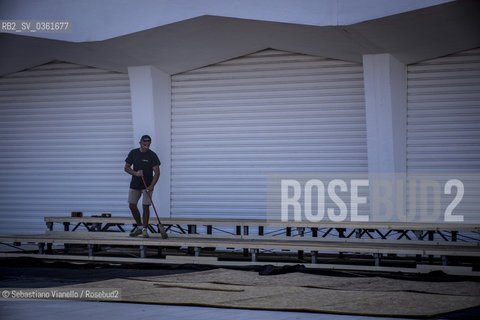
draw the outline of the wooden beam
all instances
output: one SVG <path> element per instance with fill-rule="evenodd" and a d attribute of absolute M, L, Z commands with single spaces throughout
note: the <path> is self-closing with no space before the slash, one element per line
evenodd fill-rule
<path fill-rule="evenodd" d="M 267 227 L 300 228 L 335 228 L 358 229 L 419 230 L 438 231 L 436 230 L 459 231 L 480 231 L 480 224 L 462 223 L 441 223 L 379 222 L 353 222 L 347 221 L 343 222 L 323 221 L 314 223 L 306 221 L 302 222 L 285 222 L 272 220 L 250 219 L 217 219 L 195 218 L 162 218 L 162 223 L 166 225 L 174 224 L 185 225 L 240 226 L 258 227 L 261 226 Z M 101 217 L 44 217 L 45 223 L 100 223 L 123 224 L 135 224 L 134 218 L 129 217 L 113 217 L 109 218 Z M 157 224 L 156 218 L 150 218 L 150 224 Z"/>
<path fill-rule="evenodd" d="M 220 261 L 213 257 L 201 257 L 197 258 L 193 257 L 171 256 L 167 256 L 169 259 L 145 258 L 113 257 L 95 256 L 91 257 L 75 255 L 56 255 L 46 254 L 42 255 L 23 253 L 0 253 L 0 258 L 12 258 L 25 257 L 46 260 L 81 261 L 90 262 L 138 263 L 159 264 L 175 264 L 195 263 L 222 266 L 254 266 L 265 265 L 265 262 L 235 261 Z M 309 269 L 334 270 L 366 271 L 381 272 L 400 272 L 414 274 L 421 274 L 439 270 L 451 275 L 459 275 L 480 277 L 480 272 L 476 271 L 472 271 L 471 267 L 446 266 L 428 265 L 417 265 L 416 268 L 373 266 L 359 265 L 321 264 L 315 264 L 305 263 L 304 266 Z M 269 265 L 280 267 L 298 265 L 298 263 L 278 262 L 268 262 Z"/>
<path fill-rule="evenodd" d="M 458 256 L 480 257 L 480 243 L 424 241 L 402 241 L 374 239 L 350 239 L 346 238 L 338 239 L 311 238 L 283 239 L 270 238 L 266 239 L 232 238 L 221 238 L 210 236 L 189 238 L 172 236 L 168 239 L 163 239 L 157 234 L 152 234 L 150 238 L 131 238 L 124 235 L 116 237 L 106 237 L 99 235 L 95 232 L 82 233 L 72 232 L 65 232 L 64 234 L 20 235 L 0 236 L 0 242 L 18 242 L 80 244 L 93 245 L 108 245 L 127 246 L 138 245 L 160 247 L 172 246 L 177 247 L 206 247 L 250 249 L 305 251 L 336 252 L 359 252 L 364 253 L 425 255 Z"/>

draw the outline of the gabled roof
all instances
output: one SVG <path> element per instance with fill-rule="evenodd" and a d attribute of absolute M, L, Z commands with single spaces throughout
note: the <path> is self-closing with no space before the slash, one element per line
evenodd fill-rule
<path fill-rule="evenodd" d="M 222 17 L 216 16 L 203 16 L 150 29 L 102 41 L 80 43 L 7 34 L 0 34 L 0 75 L 5 75 L 54 60 L 61 60 L 126 73 L 128 66 L 153 65 L 169 74 L 180 73 L 268 48 L 350 61 L 361 62 L 363 54 L 390 53 L 402 62 L 408 64 L 473 48 L 480 47 L 480 21 L 477 16 L 480 11 L 480 1 L 466 1 L 453 2 L 346 26 L 316 26 Z"/>

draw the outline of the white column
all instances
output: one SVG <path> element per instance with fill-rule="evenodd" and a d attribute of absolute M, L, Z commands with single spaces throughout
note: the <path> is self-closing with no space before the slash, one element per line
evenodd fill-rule
<path fill-rule="evenodd" d="M 386 221 L 405 221 L 406 217 L 405 210 L 406 139 L 407 104 L 406 83 L 406 66 L 389 54 L 363 55 L 366 110 L 368 161 L 370 184 L 370 197 L 371 221 L 377 220 Z M 390 202 L 375 196 L 381 194 L 386 197 L 391 191 Z M 384 180 L 382 185 L 372 183 L 376 179 Z"/>
<path fill-rule="evenodd" d="M 147 134 L 152 137 L 151 149 L 157 154 L 161 162 L 160 170 L 161 174 L 153 195 L 153 201 L 160 217 L 170 217 L 170 190 L 171 146 L 170 131 L 171 133 L 171 80 L 169 75 L 152 66 L 137 66 L 128 68 L 130 82 L 132 113 L 134 138 L 133 147 L 139 147 L 138 143 L 142 135 Z"/>

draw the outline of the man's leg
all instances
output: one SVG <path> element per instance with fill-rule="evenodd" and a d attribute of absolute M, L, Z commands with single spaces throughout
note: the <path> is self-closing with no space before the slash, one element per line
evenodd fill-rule
<path fill-rule="evenodd" d="M 138 227 L 141 227 L 142 225 L 141 215 L 137 206 L 137 204 L 130 203 L 129 206 L 130 209 L 133 217 Z"/>
<path fill-rule="evenodd" d="M 149 211 L 150 206 L 144 204 L 143 207 L 143 225 L 144 229 L 148 229 L 149 220 L 150 214 L 150 209 Z"/>
<path fill-rule="evenodd" d="M 143 218 L 143 230 L 142 234 L 144 238 L 148 238 L 149 237 L 148 233 L 148 229 L 150 213 L 150 203 L 151 205 L 150 197 L 147 193 L 145 189 L 142 192 Z"/>
<path fill-rule="evenodd" d="M 140 235 L 141 233 L 142 235 L 142 223 L 140 213 L 138 209 L 137 204 L 131 203 L 130 202 L 129 206 L 136 223 L 136 227 L 129 233 L 130 237 L 135 237 Z"/>
<path fill-rule="evenodd" d="M 137 206 L 138 201 L 139 201 L 141 195 L 141 191 L 139 190 L 129 189 L 128 201 L 130 210 L 138 228 L 142 228 L 142 224 L 141 215 Z"/>

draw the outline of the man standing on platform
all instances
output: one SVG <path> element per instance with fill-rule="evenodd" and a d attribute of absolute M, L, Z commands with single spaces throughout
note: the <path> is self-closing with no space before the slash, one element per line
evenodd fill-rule
<path fill-rule="evenodd" d="M 148 239 L 148 228 L 151 202 L 147 192 L 152 196 L 154 187 L 158 180 L 160 175 L 160 161 L 157 155 L 150 149 L 151 137 L 147 135 L 143 135 L 140 140 L 140 148 L 131 150 L 125 160 L 125 165 L 124 169 L 128 174 L 132 175 L 128 197 L 129 207 L 136 222 L 137 226 L 131 231 L 130 236 L 134 237 L 141 235 Z M 143 214 L 143 224 L 137 204 L 142 194 Z M 146 190 L 142 180 L 142 176 L 147 186 Z"/>

